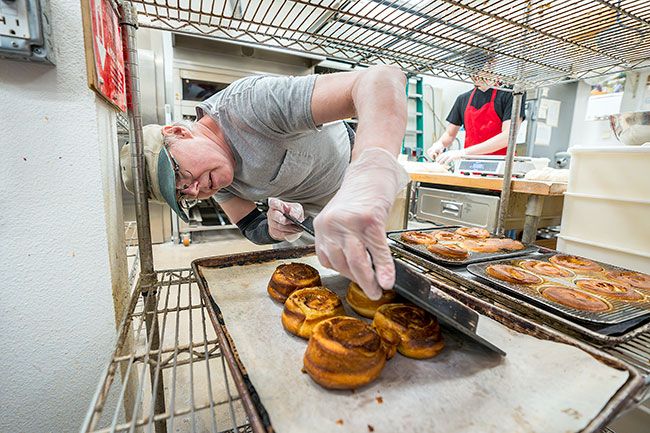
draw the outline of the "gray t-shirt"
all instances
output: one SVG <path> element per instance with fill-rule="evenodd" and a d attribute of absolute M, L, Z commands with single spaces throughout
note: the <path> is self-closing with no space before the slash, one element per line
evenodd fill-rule
<path fill-rule="evenodd" d="M 311 110 L 311 101 L 316 75 L 297 77 L 254 76 L 238 80 L 197 106 L 197 119 L 207 114 L 220 125 L 233 152 L 236 164 L 233 183 L 214 195 L 218 202 L 224 202 L 235 196 L 254 201 L 274 196 L 286 201 L 301 203 L 308 213 L 318 212 L 331 198 L 339 188 L 350 159 L 350 140 L 344 122 L 335 122 L 318 127 L 314 123 Z"/>

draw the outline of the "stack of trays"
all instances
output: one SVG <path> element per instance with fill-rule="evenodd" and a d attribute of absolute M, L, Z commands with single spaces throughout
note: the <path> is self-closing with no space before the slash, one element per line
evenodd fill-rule
<path fill-rule="evenodd" d="M 580 259 L 587 265 L 582 268 L 571 268 L 570 264 L 562 267 L 562 258 L 573 257 L 556 254 L 544 254 L 529 258 L 507 259 L 478 264 L 473 264 L 467 267 L 469 272 L 507 291 L 521 295 L 530 300 L 574 318 L 589 322 L 605 324 L 616 324 L 650 314 L 650 277 L 639 273 L 636 282 L 622 276 L 633 272 L 610 265 L 585 259 Z M 510 275 L 499 275 L 499 271 L 511 272 L 515 279 L 528 280 L 528 284 L 503 280 Z M 549 265 L 555 276 L 543 271 L 549 269 Z M 539 266 L 541 261 L 545 263 L 536 269 L 534 265 Z M 512 266 L 514 268 L 505 268 L 500 265 Z"/>

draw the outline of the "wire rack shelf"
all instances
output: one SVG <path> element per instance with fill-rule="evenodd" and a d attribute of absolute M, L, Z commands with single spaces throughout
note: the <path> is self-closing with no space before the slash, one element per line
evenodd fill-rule
<path fill-rule="evenodd" d="M 191 269 L 157 271 L 157 285 L 149 292 L 149 296 L 142 296 L 139 289 L 133 293 L 127 316 L 121 326 L 116 347 L 87 413 L 81 432 L 164 432 L 247 432 L 252 431 L 226 362 L 222 355 L 215 331 L 208 317 Z M 160 384 L 161 394 L 155 392 Z"/>
<path fill-rule="evenodd" d="M 473 76 L 480 76 L 527 88 L 602 75 L 611 72 L 636 69 L 650 65 L 650 2 L 644 0 L 392 0 L 343 1 L 339 0 L 134 0 L 141 26 L 199 35 L 246 44 L 280 48 L 362 64 L 396 64 L 408 71 L 465 80 Z"/>

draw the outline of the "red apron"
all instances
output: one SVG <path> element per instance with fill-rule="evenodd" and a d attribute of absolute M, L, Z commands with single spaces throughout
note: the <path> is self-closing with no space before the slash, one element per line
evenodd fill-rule
<path fill-rule="evenodd" d="M 466 132 L 464 148 L 467 148 L 481 143 L 493 137 L 502 132 L 502 121 L 497 114 L 495 110 L 494 103 L 497 93 L 497 89 L 492 89 L 492 96 L 490 102 L 478 109 L 472 106 L 472 100 L 476 91 L 476 87 L 471 94 L 466 108 L 464 114 L 464 124 Z M 491 155 L 506 155 L 507 151 L 507 146 L 488 154 Z"/>

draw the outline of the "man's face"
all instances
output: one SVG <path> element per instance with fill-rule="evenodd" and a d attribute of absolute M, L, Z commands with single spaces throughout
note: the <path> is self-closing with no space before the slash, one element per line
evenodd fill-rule
<path fill-rule="evenodd" d="M 177 137 L 167 149 L 178 165 L 180 174 L 177 178 L 177 188 L 185 198 L 205 199 L 213 195 L 219 190 L 231 184 L 233 179 L 234 168 L 231 161 L 217 143 L 202 135 L 194 134 L 182 126 L 167 126 L 163 129 L 164 135 L 173 134 Z"/>

